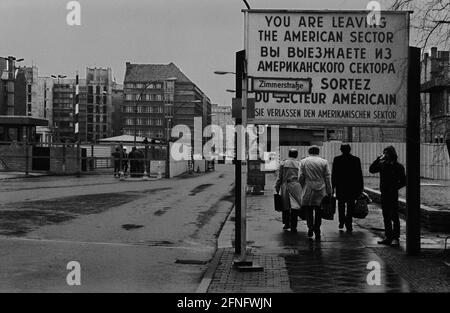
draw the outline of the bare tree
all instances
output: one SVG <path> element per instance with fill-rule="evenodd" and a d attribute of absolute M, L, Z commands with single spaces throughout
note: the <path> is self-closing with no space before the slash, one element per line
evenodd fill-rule
<path fill-rule="evenodd" d="M 391 10 L 408 10 L 413 11 L 411 18 L 412 42 L 413 44 L 421 47 L 424 51 L 433 46 L 436 46 L 442 49 L 448 50 L 450 47 L 450 0 L 393 0 L 391 6 Z"/>

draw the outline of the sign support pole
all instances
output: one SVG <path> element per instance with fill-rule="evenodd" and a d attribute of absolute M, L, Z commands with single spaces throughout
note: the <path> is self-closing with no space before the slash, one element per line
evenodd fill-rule
<path fill-rule="evenodd" d="M 241 184 L 242 186 L 241 177 L 241 167 L 242 169 L 241 161 L 238 155 L 239 148 L 238 139 L 239 134 L 236 131 L 235 136 L 235 238 L 234 242 L 235 250 L 235 254 L 240 255 L 241 253 L 241 232 L 242 234 L 241 225 Z M 237 99 L 242 99 L 242 87 L 244 67 L 245 51 L 241 49 L 241 51 L 236 52 L 236 61 L 235 68 L 236 74 L 235 78 L 236 96 Z M 242 121 L 241 116 L 236 116 L 235 121 L 236 128 L 238 131 L 241 124 L 242 126 Z"/>
<path fill-rule="evenodd" d="M 420 236 L 420 48 L 410 47 L 409 52 L 408 83 L 407 91 L 408 95 L 406 139 L 406 174 L 407 178 L 406 197 L 407 208 L 406 239 L 406 251 L 408 255 L 416 255 L 420 254 L 421 245 Z"/>
<path fill-rule="evenodd" d="M 241 203 L 241 219 L 240 223 L 241 233 L 241 258 L 240 256 L 241 261 L 245 261 L 246 255 L 246 220 L 247 198 L 247 143 L 247 134 L 246 130 L 247 126 L 247 108 L 248 88 L 248 84 L 246 75 L 245 70 L 242 76 L 242 108 L 241 112 L 242 116 L 242 131 L 239 132 L 241 139 L 239 148 L 244 150 L 239 154 L 244 158 L 241 161 Z"/>

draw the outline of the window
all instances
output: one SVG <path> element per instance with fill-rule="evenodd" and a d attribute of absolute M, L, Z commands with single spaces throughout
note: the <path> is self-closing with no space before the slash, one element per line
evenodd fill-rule
<path fill-rule="evenodd" d="M 96 93 L 98 96 L 101 92 L 100 86 L 96 86 Z"/>
<path fill-rule="evenodd" d="M 107 116 L 105 115 L 103 115 L 102 120 L 103 123 L 107 123 Z"/>
<path fill-rule="evenodd" d="M 31 85 L 27 85 L 28 91 L 28 93 L 31 93 L 32 91 L 32 86 Z"/>
<path fill-rule="evenodd" d="M 28 94 L 27 98 L 29 99 L 27 99 L 30 104 L 32 101 L 32 95 L 30 94 Z"/>
<path fill-rule="evenodd" d="M 162 101 L 162 95 L 158 94 L 156 96 L 156 101 Z"/>
<path fill-rule="evenodd" d="M 92 105 L 88 105 L 87 108 L 87 112 L 89 113 L 93 113 L 93 106 Z"/>
<path fill-rule="evenodd" d="M 107 107 L 105 104 L 103 107 L 103 113 L 106 114 L 107 112 Z"/>

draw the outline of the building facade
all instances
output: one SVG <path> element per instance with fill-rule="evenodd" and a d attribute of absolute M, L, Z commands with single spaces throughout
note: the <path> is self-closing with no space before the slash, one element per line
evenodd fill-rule
<path fill-rule="evenodd" d="M 421 64 L 421 68 L 422 116 L 421 122 L 422 124 L 422 132 L 426 131 L 427 136 L 423 139 L 428 142 L 443 143 L 450 139 L 450 64 L 449 59 L 450 55 L 450 51 L 439 51 L 434 46 L 429 53 L 425 53 Z"/>
<path fill-rule="evenodd" d="M 59 78 L 54 80 L 53 91 L 53 117 L 54 141 L 59 142 L 75 141 L 73 113 L 74 113 L 75 84 L 75 79 L 63 78 Z"/>
<path fill-rule="evenodd" d="M 80 98 L 79 111 L 80 137 L 81 141 L 91 142 L 112 136 L 112 116 L 113 112 L 112 97 L 112 72 L 111 68 L 86 68 L 86 79 L 80 81 Z"/>
<path fill-rule="evenodd" d="M 124 82 L 123 97 L 123 103 L 121 107 L 122 133 L 128 135 L 146 137 L 152 139 L 166 141 L 170 138 L 170 133 L 172 126 L 181 124 L 188 126 L 193 134 L 194 128 L 194 117 L 201 118 L 203 127 L 211 124 L 211 104 L 209 99 L 174 63 L 164 64 L 132 64 L 127 61 Z"/>
<path fill-rule="evenodd" d="M 122 133 L 122 127 L 123 129 L 121 114 L 121 109 L 123 105 L 124 97 L 124 91 L 123 84 L 118 84 L 114 82 L 112 88 L 112 95 L 111 93 L 112 101 L 112 136 L 120 136 Z"/>

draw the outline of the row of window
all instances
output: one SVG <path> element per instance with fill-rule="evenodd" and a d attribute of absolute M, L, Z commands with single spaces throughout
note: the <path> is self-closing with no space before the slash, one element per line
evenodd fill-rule
<path fill-rule="evenodd" d="M 101 123 L 99 122 L 107 123 L 107 117 L 108 116 L 104 115 L 101 117 L 102 116 L 97 115 L 95 118 L 96 123 Z M 91 115 L 89 116 L 87 116 L 87 122 L 91 122 L 91 124 L 94 120 L 93 116 Z"/>
<path fill-rule="evenodd" d="M 99 95 L 103 93 L 104 92 L 108 93 L 108 89 L 107 86 L 103 86 L 103 89 L 102 86 L 95 86 L 95 94 Z M 89 87 L 88 85 L 88 95 L 93 95 L 94 93 L 94 86 L 90 85 Z"/>
<path fill-rule="evenodd" d="M 136 135 L 140 137 L 155 138 L 163 138 L 164 136 L 164 131 L 155 131 L 143 130 L 140 129 L 136 130 Z M 135 132 L 135 130 L 133 129 L 128 129 L 124 128 L 123 131 L 124 134 L 134 136 Z"/>
<path fill-rule="evenodd" d="M 139 125 L 158 126 L 163 126 L 164 120 L 161 118 L 135 118 L 137 119 L 131 118 L 124 118 L 123 121 L 124 125 L 136 125 L 134 124 Z"/>
<path fill-rule="evenodd" d="M 96 125 L 95 127 L 95 131 L 99 133 L 101 128 L 103 131 L 103 132 L 107 132 L 107 126 L 105 125 L 103 125 L 102 129 L 101 127 L 100 129 L 100 125 Z M 87 127 L 87 131 L 89 132 L 93 132 L 94 130 L 94 128 L 92 124 L 88 124 Z"/>
<path fill-rule="evenodd" d="M 162 113 L 164 112 L 164 108 L 161 106 L 136 106 L 138 107 L 132 106 L 122 106 L 122 112 L 125 113 Z"/>
<path fill-rule="evenodd" d="M 145 89 L 160 89 L 164 88 L 164 89 L 169 91 L 173 91 L 174 87 L 174 81 L 166 81 L 163 83 L 151 83 L 147 85 L 148 84 L 138 83 L 127 83 L 125 84 L 125 88 L 130 89 L 144 89 L 145 86 Z"/>
<path fill-rule="evenodd" d="M 132 94 L 129 93 L 125 94 L 125 100 L 132 101 L 136 100 L 137 101 L 162 101 L 164 100 L 169 102 L 173 102 L 173 94 L 167 94 L 161 95 L 163 94 L 141 94 L 143 95 L 137 94 Z"/>
<path fill-rule="evenodd" d="M 99 114 L 102 111 L 103 114 L 106 114 L 107 112 L 107 106 L 105 105 L 101 106 L 103 107 L 97 106 L 95 108 L 95 113 Z M 94 113 L 94 106 L 87 106 L 87 113 Z"/>
<path fill-rule="evenodd" d="M 107 96 L 105 95 L 102 96 L 98 95 L 97 94 L 94 98 L 94 95 L 88 95 L 87 98 L 87 103 L 90 104 L 107 104 Z M 95 98 L 95 103 L 94 101 Z"/>

